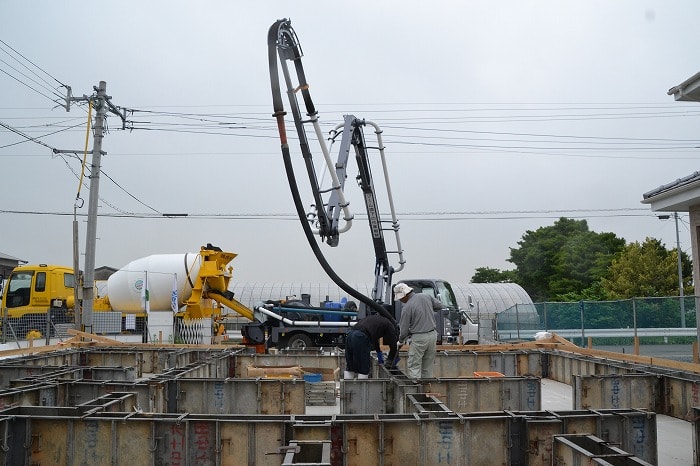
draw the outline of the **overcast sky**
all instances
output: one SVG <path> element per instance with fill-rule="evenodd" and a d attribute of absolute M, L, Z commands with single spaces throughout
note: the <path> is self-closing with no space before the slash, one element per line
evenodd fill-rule
<path fill-rule="evenodd" d="M 86 138 L 87 105 L 75 102 L 68 112 L 53 102 L 70 85 L 74 96 L 90 95 L 102 80 L 115 107 L 138 110 L 128 116 L 132 130 L 122 131 L 120 118 L 110 114 L 103 144 L 96 264 L 117 267 L 150 254 L 195 252 L 207 242 L 236 253 L 233 280 L 279 282 L 327 281 L 303 236 L 286 179 L 272 109 L 266 40 L 269 27 L 279 18 L 290 18 L 305 54 L 303 64 L 324 131 L 332 129 L 348 113 L 381 125 L 407 266 L 394 279 L 431 276 L 468 282 L 476 267 L 513 268 L 506 260 L 525 232 L 553 224 L 560 216 L 586 219 L 592 231 L 614 233 L 630 242 L 654 237 L 675 248 L 674 221 L 660 221 L 641 200 L 644 193 L 697 171 L 700 148 L 700 104 L 676 102 L 666 91 L 700 71 L 698 57 L 700 1 L 682 1 L 380 1 L 334 2 L 317 0 L 248 2 L 218 1 L 0 1 L 0 252 L 31 262 L 72 264 L 72 224 L 81 164 L 76 156 L 52 156 L 52 148 L 83 150 Z M 350 205 L 358 217 L 337 248 L 323 247 L 337 273 L 349 283 L 373 280 L 374 256 L 361 202 Z M 88 188 L 81 188 L 80 244 L 83 265 Z M 308 187 L 296 138 L 290 142 L 300 184 Z M 681 249 L 691 253 L 686 213 L 680 224 Z M 348 190 L 354 196 L 355 165 L 351 163 Z M 188 218 L 163 218 L 162 213 L 187 213 Z"/>

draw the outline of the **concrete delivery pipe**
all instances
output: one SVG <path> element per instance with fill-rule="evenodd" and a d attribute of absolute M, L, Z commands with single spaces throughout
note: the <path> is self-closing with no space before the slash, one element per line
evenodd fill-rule
<path fill-rule="evenodd" d="M 149 298 L 149 306 L 151 310 L 170 310 L 173 291 L 177 287 L 178 306 L 192 294 L 192 282 L 198 275 L 201 263 L 199 253 L 186 253 L 184 254 L 171 254 L 153 255 L 138 259 L 131 262 L 109 277 L 106 291 L 112 309 L 124 312 L 141 312 L 145 310 L 145 287 L 147 286 Z"/>

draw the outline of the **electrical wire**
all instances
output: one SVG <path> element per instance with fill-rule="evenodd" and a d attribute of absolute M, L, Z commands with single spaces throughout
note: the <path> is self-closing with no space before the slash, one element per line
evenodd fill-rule
<path fill-rule="evenodd" d="M 654 212 L 641 208 L 631 208 L 627 209 L 597 209 L 585 210 L 581 209 L 565 210 L 513 211 L 469 212 L 440 212 L 436 213 L 420 212 L 397 213 L 402 217 L 402 221 L 434 221 L 493 220 L 554 219 L 562 218 L 587 219 L 594 218 L 647 217 L 655 216 Z M 297 214 L 290 213 L 192 213 L 176 217 L 182 220 L 264 220 L 299 221 Z M 103 212 L 97 215 L 101 217 L 147 219 L 169 218 L 174 217 L 156 211 L 155 213 Z M 57 216 L 74 215 L 68 212 L 15 210 L 0 209 L 0 213 L 11 214 Z M 367 214 L 356 214 L 356 218 L 365 218 Z M 583 214 L 586 212 L 597 212 L 592 214 Z M 624 211 L 628 213 L 619 212 Z"/>
<path fill-rule="evenodd" d="M 50 100 L 54 103 L 59 103 L 66 98 L 57 92 L 43 76 L 39 75 L 36 70 L 40 71 L 44 75 L 48 77 L 60 86 L 68 89 L 68 87 L 12 47 L 4 41 L 0 40 L 0 51 L 4 52 L 9 57 L 42 82 L 39 82 L 13 66 L 4 60 L 0 59 L 0 61 L 22 76 L 55 96 L 56 99 L 50 97 L 38 90 L 4 69 L 0 69 L 5 74 L 40 95 Z M 22 60 L 17 59 L 19 56 Z M 28 63 L 32 67 L 27 66 Z M 8 49 L 12 52 L 11 54 Z"/>

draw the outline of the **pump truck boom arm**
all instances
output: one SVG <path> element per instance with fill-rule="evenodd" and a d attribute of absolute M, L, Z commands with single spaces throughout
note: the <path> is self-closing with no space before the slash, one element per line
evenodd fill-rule
<path fill-rule="evenodd" d="M 343 124 L 338 125 L 331 133 L 331 145 L 335 142 L 339 133 L 341 137 L 338 159 L 335 166 L 339 179 L 346 179 L 347 161 L 349 157 L 350 147 L 354 148 L 355 156 L 358 168 L 357 182 L 362 192 L 375 254 L 375 282 L 373 286 L 372 298 L 376 301 L 391 303 L 391 286 L 393 274 L 402 270 L 405 262 L 399 234 L 399 225 L 395 211 L 380 128 L 377 124 L 370 121 L 361 120 L 352 115 L 345 115 Z M 365 139 L 363 128 L 368 125 L 372 126 L 377 137 L 378 149 L 381 159 L 386 189 L 386 197 L 390 209 L 391 217 L 390 228 L 385 228 L 381 215 L 372 174 L 369 153 L 369 147 Z M 384 235 L 385 230 L 393 232 L 395 244 L 397 249 L 393 251 L 388 250 Z M 340 198 L 333 191 L 327 204 L 329 212 L 333 207 L 339 207 Z M 398 254 L 397 267 L 392 266 L 389 257 L 391 253 Z"/>
<path fill-rule="evenodd" d="M 283 19 L 275 22 L 268 32 L 268 55 L 274 113 L 278 127 L 284 163 L 295 206 L 307 239 L 318 261 L 326 273 L 340 288 L 375 311 L 395 322 L 394 318 L 381 304 L 390 302 L 392 274 L 403 267 L 404 259 L 398 236 L 398 222 L 395 215 L 388 178 L 386 184 L 392 212 L 392 228 L 396 236 L 399 267 L 393 268 L 389 263 L 383 233 L 383 228 L 374 189 L 363 129 L 367 123 L 350 115 L 345 117 L 345 122 L 334 130 L 331 140 L 331 145 L 342 127 L 339 155 L 336 163 L 331 160 L 329 147 L 325 142 L 318 119 L 318 113 L 312 101 L 301 60 L 303 54 L 298 40 L 289 20 Z M 359 168 L 358 182 L 363 193 L 375 251 L 375 284 L 371 298 L 363 295 L 346 284 L 331 268 L 320 249 L 309 222 L 309 216 L 305 212 L 293 168 L 284 117 L 285 113 L 280 82 L 280 71 L 283 77 L 302 155 L 311 186 L 315 210 L 312 215 L 321 241 L 337 247 L 340 235 L 352 226 L 352 217 L 343 191 L 350 148 L 354 148 Z M 324 192 L 321 188 L 316 174 L 305 125 L 311 124 L 324 157 L 332 183 L 331 188 Z M 381 140 L 381 131 L 373 124 L 378 141 L 386 178 L 386 168 Z M 304 102 L 307 118 L 303 119 L 297 96 L 300 92 Z M 288 62 L 293 62 L 297 84 L 294 84 Z M 341 211 L 345 225 L 340 226 Z M 329 193 L 326 201 L 323 196 Z"/>

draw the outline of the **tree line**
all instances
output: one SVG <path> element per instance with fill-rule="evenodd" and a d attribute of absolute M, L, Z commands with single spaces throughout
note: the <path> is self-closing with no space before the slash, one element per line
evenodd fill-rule
<path fill-rule="evenodd" d="M 694 288 L 692 282 L 692 263 L 687 254 L 676 249 L 667 249 L 660 240 L 648 237 L 642 242 L 629 242 L 609 232 L 599 233 L 590 230 L 586 220 L 577 220 L 562 217 L 552 225 L 525 232 L 514 248 L 510 248 L 510 257 L 506 260 L 516 266 L 510 270 L 485 267 L 476 268 L 471 283 L 487 283 L 508 282 L 517 283 L 526 290 L 534 302 L 607 301 L 643 297 L 679 296 L 678 270 L 678 253 L 681 257 L 684 295 L 694 295 Z"/>

